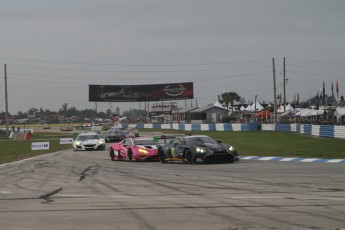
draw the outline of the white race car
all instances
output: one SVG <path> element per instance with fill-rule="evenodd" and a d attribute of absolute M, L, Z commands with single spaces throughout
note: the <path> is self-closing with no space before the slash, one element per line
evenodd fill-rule
<path fill-rule="evenodd" d="M 76 139 L 74 140 L 72 144 L 75 151 L 78 150 L 105 150 L 105 139 L 101 137 L 98 133 L 92 132 L 86 132 L 78 135 Z"/>

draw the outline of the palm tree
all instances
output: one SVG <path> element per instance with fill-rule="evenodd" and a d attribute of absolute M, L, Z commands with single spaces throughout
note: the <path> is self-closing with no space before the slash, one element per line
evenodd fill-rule
<path fill-rule="evenodd" d="M 233 109 L 234 101 L 238 101 L 237 102 L 241 100 L 241 97 L 235 92 L 226 92 L 221 94 L 220 103 L 225 104 L 227 109 L 228 109 L 229 105 L 230 104 L 232 108 L 232 112 L 233 114 Z"/>

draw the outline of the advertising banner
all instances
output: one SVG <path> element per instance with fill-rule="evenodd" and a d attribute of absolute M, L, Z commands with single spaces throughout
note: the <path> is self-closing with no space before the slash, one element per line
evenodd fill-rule
<path fill-rule="evenodd" d="M 128 102 L 151 101 L 176 100 L 193 99 L 193 82 L 184 82 L 182 83 L 154 84 L 148 85 L 89 85 L 89 102 Z"/>
<path fill-rule="evenodd" d="M 31 145 L 31 149 L 34 150 L 49 150 L 50 143 L 48 142 L 33 142 Z"/>
<path fill-rule="evenodd" d="M 91 131 L 102 131 L 102 126 L 91 126 Z"/>
<path fill-rule="evenodd" d="M 60 144 L 72 144 L 73 142 L 73 138 L 60 138 Z"/>

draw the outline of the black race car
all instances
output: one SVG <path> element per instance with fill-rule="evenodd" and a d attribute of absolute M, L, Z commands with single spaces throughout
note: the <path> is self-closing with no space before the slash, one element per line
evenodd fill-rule
<path fill-rule="evenodd" d="M 217 141 L 208 136 L 204 135 L 188 135 L 184 136 L 177 136 L 172 139 L 169 143 L 159 148 L 158 152 L 159 158 L 161 163 L 165 163 L 169 161 L 182 161 L 186 163 L 193 164 L 200 161 L 207 163 L 216 162 L 232 163 L 239 160 L 238 155 L 239 155 L 235 147 L 229 144 L 224 144 L 220 142 L 222 141 Z"/>
<path fill-rule="evenodd" d="M 118 129 L 112 129 L 108 130 L 105 134 L 104 132 L 103 137 L 104 138 L 106 142 L 119 142 L 126 138 L 126 134 L 122 131 Z"/>

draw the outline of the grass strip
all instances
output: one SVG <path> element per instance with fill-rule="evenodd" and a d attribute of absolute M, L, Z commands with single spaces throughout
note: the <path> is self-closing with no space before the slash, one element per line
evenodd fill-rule
<path fill-rule="evenodd" d="M 0 139 L 0 164 L 5 163 L 11 162 L 31 157 L 38 156 L 44 154 L 50 153 L 72 148 L 72 146 L 68 144 L 60 144 L 60 138 L 72 138 L 76 136 L 76 134 L 64 133 L 58 134 L 60 133 L 32 133 L 30 140 L 15 140 L 2 137 Z M 31 142 L 50 142 L 50 146 L 49 150 L 31 150 Z"/>
<path fill-rule="evenodd" d="M 154 130 L 150 129 L 143 129 L 140 131 L 152 131 L 169 133 L 174 134 L 190 134 L 194 135 L 199 134 L 209 135 L 215 139 L 220 140 L 224 143 L 229 143 L 234 145 L 242 156 L 272 156 L 289 157 L 312 158 L 320 158 L 345 159 L 345 139 L 335 138 L 324 138 L 296 133 L 269 131 L 252 131 L 248 132 L 232 131 L 192 131 L 170 130 L 164 130 L 164 131 L 157 129 Z"/>
<path fill-rule="evenodd" d="M 146 129 L 140 129 L 139 133 L 148 132 L 155 132 L 169 134 L 190 134 L 194 135 L 199 134 L 209 135 L 215 139 L 227 143 L 233 144 L 237 149 L 241 156 L 274 156 L 284 157 L 315 158 L 345 159 L 345 139 L 335 138 L 324 138 L 294 133 L 270 131 L 253 131 L 249 132 L 229 131 L 184 131 L 178 130 Z M 67 138 L 76 137 L 77 134 L 69 133 L 62 133 L 43 132 L 39 133 L 33 133 L 30 140 L 11 140 L 0 136 L 0 164 L 49 153 L 72 148 L 72 145 L 60 145 L 60 138 Z M 50 141 L 50 150 L 31 150 L 31 142 L 44 142 Z"/>

